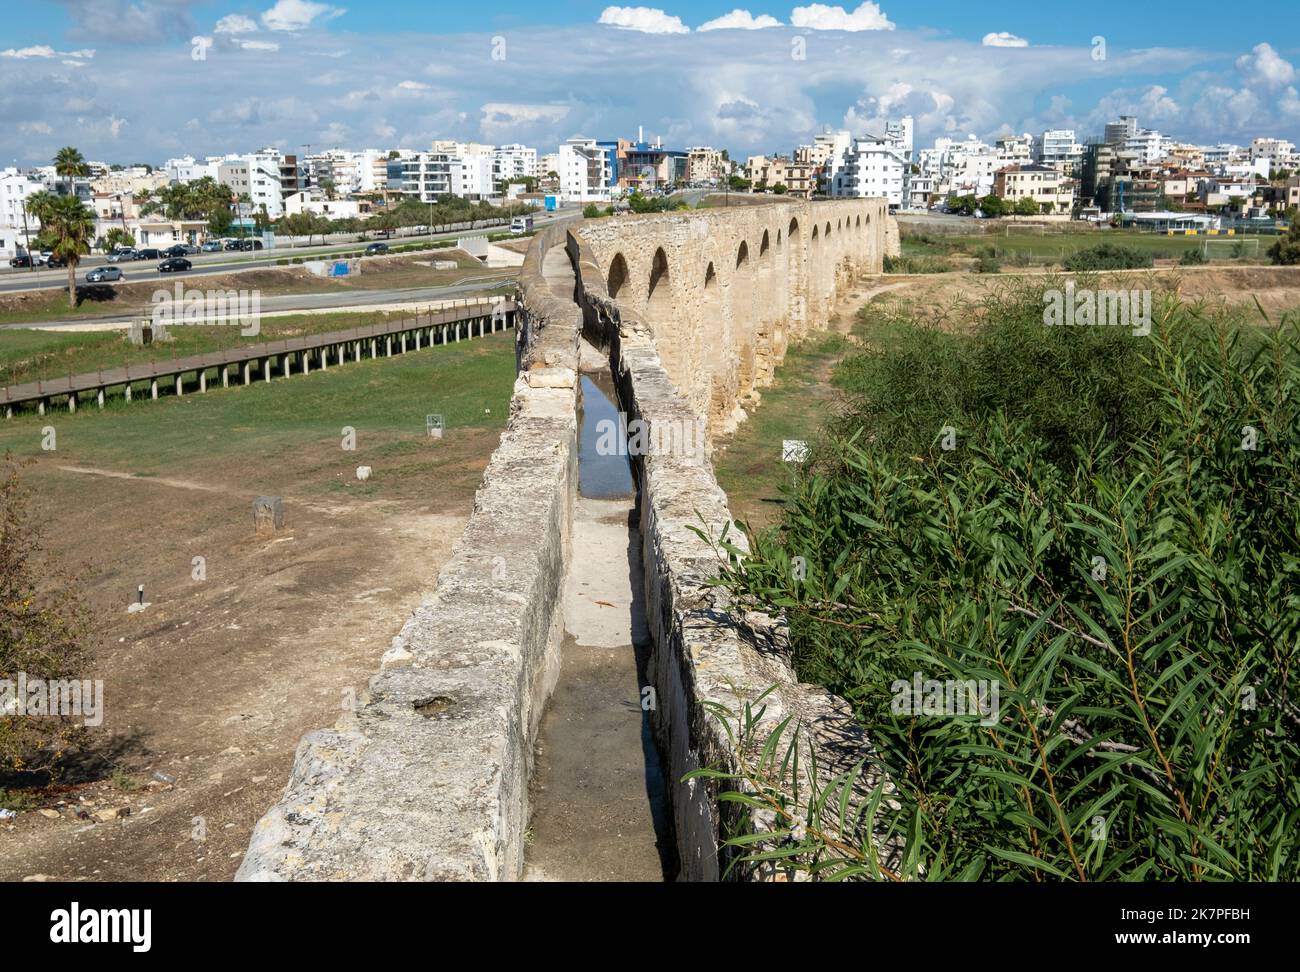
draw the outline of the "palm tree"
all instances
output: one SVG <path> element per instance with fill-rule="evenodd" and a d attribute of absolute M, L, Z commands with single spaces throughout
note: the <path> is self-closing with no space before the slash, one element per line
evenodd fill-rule
<path fill-rule="evenodd" d="M 94 213 L 73 196 L 57 196 L 48 192 L 39 192 L 27 199 L 28 212 L 37 216 L 41 223 L 41 236 L 50 242 L 52 258 L 66 262 L 68 271 L 70 308 L 76 308 L 76 273 L 81 256 L 89 253 L 94 234 L 96 218 Z"/>
<path fill-rule="evenodd" d="M 89 168 L 81 152 L 74 147 L 68 146 L 60 149 L 53 160 L 56 173 L 68 180 L 68 196 L 74 195 L 74 178 L 88 175 Z"/>

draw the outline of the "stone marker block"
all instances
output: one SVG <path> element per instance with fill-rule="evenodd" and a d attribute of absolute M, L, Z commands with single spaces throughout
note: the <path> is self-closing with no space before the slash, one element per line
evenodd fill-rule
<path fill-rule="evenodd" d="M 371 479 L 372 467 L 368 466 L 358 466 L 356 470 L 356 479 L 363 482 Z"/>
<path fill-rule="evenodd" d="M 258 535 L 272 534 L 283 527 L 284 522 L 282 498 L 277 496 L 260 496 L 253 503 L 253 517 L 256 531 Z"/>

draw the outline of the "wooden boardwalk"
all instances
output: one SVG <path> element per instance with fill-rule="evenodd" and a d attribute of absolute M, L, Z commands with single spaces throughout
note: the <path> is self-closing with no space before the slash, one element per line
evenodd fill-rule
<path fill-rule="evenodd" d="M 159 360 L 3 387 L 0 398 L 7 419 L 20 407 L 34 405 L 43 414 L 53 398 L 66 398 L 69 410 L 75 411 L 80 396 L 93 392 L 102 409 L 107 389 L 122 386 L 129 401 L 133 384 L 148 381 L 152 398 L 158 398 L 158 381 L 172 379 L 177 394 L 184 394 L 185 376 L 192 373 L 201 393 L 206 391 L 209 371 L 217 370 L 223 387 L 229 387 L 230 365 L 238 365 L 245 385 L 253 380 L 254 365 L 268 382 L 275 369 L 287 377 L 297 359 L 301 374 L 309 374 L 313 366 L 325 371 L 332 363 L 343 364 L 360 359 L 368 349 L 371 358 L 379 356 L 381 341 L 385 356 L 393 353 L 395 339 L 398 351 L 405 352 L 410 341 L 418 351 L 423 345 L 445 344 L 513 327 L 518 304 L 512 299 L 500 300 L 468 300 L 449 307 L 398 320 L 344 330 L 245 345 L 199 355 Z"/>

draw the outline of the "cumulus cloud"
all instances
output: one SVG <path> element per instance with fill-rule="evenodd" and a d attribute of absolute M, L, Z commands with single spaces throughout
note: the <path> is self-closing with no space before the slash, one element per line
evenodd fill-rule
<path fill-rule="evenodd" d="M 690 29 L 677 16 L 669 15 L 660 8 L 609 6 L 602 11 L 598 23 L 623 29 L 656 34 L 676 34 L 689 33 Z"/>
<path fill-rule="evenodd" d="M 309 0 L 277 0 L 276 4 L 261 15 L 262 24 L 268 29 L 274 31 L 299 31 L 311 26 L 319 19 L 322 23 L 347 13 L 345 9 Z"/>
<path fill-rule="evenodd" d="M 407 90 L 427 90 L 430 86 L 422 82 L 411 80 L 403 80 L 396 86 L 400 89 Z"/>
<path fill-rule="evenodd" d="M 237 41 L 240 47 L 245 50 L 271 52 L 275 52 L 280 50 L 280 45 L 274 42 L 255 40 L 247 40 L 243 41 Z"/>
<path fill-rule="evenodd" d="M 96 51 L 92 49 L 84 49 L 66 52 L 59 52 L 46 45 L 37 45 L 19 49 L 8 49 L 0 52 L 0 57 L 20 59 L 37 58 L 45 59 L 50 58 L 71 58 L 81 60 L 86 60 L 94 58 Z"/>
<path fill-rule="evenodd" d="M 258 30 L 257 24 L 252 18 L 238 14 L 230 14 L 220 19 L 214 27 L 214 33 L 237 34 L 254 32 Z"/>
<path fill-rule="evenodd" d="M 1259 84 L 1271 89 L 1289 85 L 1296 78 L 1296 72 L 1292 65 L 1280 57 L 1270 44 L 1263 42 L 1254 47 L 1251 53 L 1240 56 L 1236 62 L 1236 66 L 1249 84 Z"/>
<path fill-rule="evenodd" d="M 1026 47 L 1030 45 L 1026 39 L 1005 31 L 986 33 L 982 39 L 982 45 L 990 47 Z"/>
<path fill-rule="evenodd" d="M 552 104 L 532 104 L 493 102 L 482 105 L 480 125 L 485 132 L 494 129 L 509 130 L 534 124 L 538 122 L 557 123 L 566 117 L 570 110 L 568 106 Z"/>
<path fill-rule="evenodd" d="M 102 45 L 110 41 L 134 45 L 153 43 L 162 40 L 188 38 L 196 32 L 189 11 L 195 0 L 57 0 L 67 11 L 77 26 L 70 32 L 76 36 L 93 38 Z"/>
<path fill-rule="evenodd" d="M 724 29 L 742 29 L 751 30 L 782 26 L 781 22 L 772 16 L 765 14 L 761 14 L 756 17 L 748 10 L 736 9 L 729 13 L 700 25 L 697 29 L 702 32 Z"/>
<path fill-rule="evenodd" d="M 818 30 L 860 31 L 895 30 L 895 24 L 888 19 L 877 3 L 867 0 L 850 13 L 840 6 L 830 6 L 818 3 L 796 8 L 791 12 L 791 24 L 796 27 Z"/>

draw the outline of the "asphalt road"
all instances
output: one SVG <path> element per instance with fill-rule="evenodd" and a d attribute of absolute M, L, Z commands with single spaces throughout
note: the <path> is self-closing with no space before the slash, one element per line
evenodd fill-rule
<path fill-rule="evenodd" d="M 511 281 L 514 275 L 513 270 L 504 270 L 497 274 L 487 273 L 452 284 L 434 287 L 346 291 L 329 293 L 280 295 L 260 298 L 260 313 L 310 310 L 360 308 L 378 305 L 420 303 L 454 299 L 474 293 L 480 293 L 498 284 Z M 88 318 L 84 317 L 60 321 L 45 321 L 0 325 L 0 330 L 15 329 L 103 326 L 116 325 L 127 326 L 141 315 L 137 314 Z"/>
<path fill-rule="evenodd" d="M 138 261 L 110 264 L 104 256 L 88 256 L 78 265 L 77 285 L 85 285 L 85 273 L 98 266 L 117 266 L 121 268 L 126 282 L 184 279 L 202 275 L 221 274 L 277 266 L 277 261 L 289 257 L 305 257 L 343 251 L 354 251 L 365 243 L 342 244 L 335 243 L 310 247 L 280 248 L 253 256 L 231 252 L 197 254 L 187 257 L 194 265 L 192 270 L 180 273 L 160 273 L 156 268 L 161 261 Z M 67 269 L 40 270 L 0 268 L 0 293 L 36 290 L 67 290 Z M 504 226 L 424 236 L 398 237 L 387 241 L 393 246 L 408 243 L 487 236 L 504 231 Z M 536 215 L 535 229 L 552 222 L 575 218 L 579 212 L 562 210 L 555 213 Z"/>

